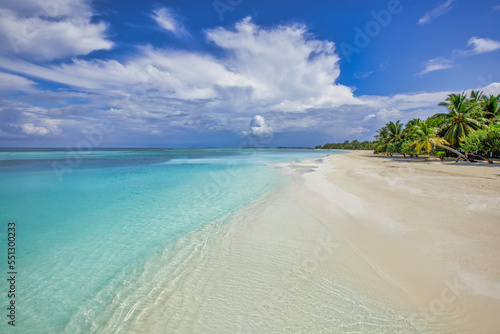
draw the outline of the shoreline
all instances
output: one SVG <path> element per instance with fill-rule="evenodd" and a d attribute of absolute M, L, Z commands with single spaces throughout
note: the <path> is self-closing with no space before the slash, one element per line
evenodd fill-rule
<path fill-rule="evenodd" d="M 317 167 L 309 168 L 309 162 L 274 165 L 288 177 L 257 199 L 223 221 L 213 222 L 184 237 L 159 259 L 152 259 L 152 263 L 158 268 L 158 260 L 162 262 L 160 271 L 140 275 L 146 280 L 153 276 L 159 277 L 157 289 L 144 295 L 140 293 L 125 306 L 121 301 L 107 315 L 106 330 L 119 329 L 125 332 L 135 332 L 140 330 L 217 333 L 222 332 L 304 332 L 319 333 L 336 331 L 343 332 L 363 331 L 369 333 L 376 333 L 385 330 L 395 333 L 436 333 L 434 325 L 416 312 L 411 300 L 375 269 L 356 248 L 350 246 L 345 238 L 325 225 L 316 211 L 302 205 L 296 195 L 309 194 L 301 177 L 313 172 Z"/>
<path fill-rule="evenodd" d="M 417 167 L 413 162 L 405 165 L 386 157 L 371 156 L 371 152 L 351 152 L 304 161 L 270 165 L 286 176 L 279 184 L 232 214 L 189 233 L 147 264 L 149 268 L 122 298 L 110 305 L 100 324 L 107 330 L 135 331 L 222 332 L 352 332 L 378 333 L 385 330 L 394 333 L 496 333 L 500 327 L 500 322 L 494 317 L 500 308 L 496 285 L 498 244 L 494 242 L 498 232 L 491 231 L 498 213 L 491 206 L 497 202 L 487 196 L 499 195 L 496 186 L 499 178 L 491 180 L 482 172 L 473 177 L 463 170 L 448 170 L 449 166 L 427 162 Z M 444 211 L 443 204 L 451 205 L 462 197 L 454 187 L 483 178 L 486 183 L 479 191 L 467 191 L 472 198 L 466 209 L 457 212 L 456 205 Z M 480 211 L 483 223 L 471 225 L 477 229 L 467 229 L 471 224 L 462 215 L 475 217 Z M 154 291 L 136 290 L 135 286 L 146 286 L 151 279 L 157 282 Z M 469 239 L 465 252 L 460 252 L 461 243 Z M 482 259 L 487 266 L 479 265 L 470 259 Z M 438 217 L 430 222 L 423 221 L 434 216 Z M 429 184 L 435 184 L 436 189 L 429 189 Z M 478 207 L 478 202 L 490 207 Z M 488 250 L 489 254 L 481 254 L 481 250 Z M 476 274 L 468 277 L 464 272 Z"/>
<path fill-rule="evenodd" d="M 354 247 L 379 274 L 391 282 L 412 299 L 422 313 L 461 323 L 459 327 L 479 333 L 492 333 L 500 330 L 500 321 L 493 316 L 500 311 L 500 271 L 496 254 L 500 254 L 500 234 L 498 230 L 500 194 L 500 168 L 495 165 L 467 165 L 448 162 L 421 161 L 396 159 L 390 157 L 375 155 L 370 151 L 352 151 L 346 154 L 328 156 L 324 162 L 313 164 L 313 172 L 303 174 L 304 184 L 316 197 L 296 192 L 299 201 L 317 215 L 327 227 L 343 237 Z"/>

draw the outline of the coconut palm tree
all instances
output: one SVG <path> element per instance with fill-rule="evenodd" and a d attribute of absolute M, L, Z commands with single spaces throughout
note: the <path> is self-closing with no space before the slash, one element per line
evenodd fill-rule
<path fill-rule="evenodd" d="M 470 93 L 470 95 L 469 100 L 473 102 L 480 102 L 483 98 L 484 96 L 482 91 L 476 90 L 472 90 Z"/>
<path fill-rule="evenodd" d="M 469 161 L 468 157 L 456 150 L 448 146 L 449 144 L 445 139 L 438 136 L 439 128 L 430 126 L 425 122 L 421 122 L 412 128 L 412 145 L 415 149 L 418 155 L 423 149 L 429 153 L 430 153 L 433 147 L 436 146 L 446 149 L 456 154 L 461 158 L 465 160 Z"/>
<path fill-rule="evenodd" d="M 388 135 L 388 131 L 386 127 L 386 125 L 378 130 L 377 131 L 377 135 L 375 136 L 376 142 L 376 146 L 375 151 L 378 152 L 383 152 L 381 151 L 387 152 L 386 147 L 387 149 L 387 143 L 389 142 Z"/>
<path fill-rule="evenodd" d="M 386 124 L 387 131 L 387 137 L 389 141 L 387 142 L 392 143 L 397 142 L 403 138 L 403 124 L 402 124 L 399 119 L 396 123 L 392 122 L 392 121 Z"/>
<path fill-rule="evenodd" d="M 386 127 L 385 126 L 377 130 L 377 134 L 375 137 L 378 142 L 384 143 L 388 141 L 387 139 L 388 135 L 388 131 Z"/>
<path fill-rule="evenodd" d="M 486 96 L 484 95 L 481 102 L 482 102 L 482 109 L 484 113 L 484 117 L 488 119 L 490 123 L 494 123 L 500 121 L 500 95 L 496 96 L 492 95 Z"/>
<path fill-rule="evenodd" d="M 419 118 L 414 118 L 410 120 L 406 123 L 405 128 L 405 129 L 409 129 L 416 125 L 417 125 L 421 122 L 423 121 Z"/>
<path fill-rule="evenodd" d="M 461 138 L 478 129 L 482 128 L 488 121 L 480 115 L 480 104 L 473 99 L 468 99 L 463 91 L 461 94 L 449 94 L 445 102 L 439 103 L 439 106 L 446 106 L 448 110 L 448 113 L 438 113 L 431 117 L 431 119 L 439 119 L 443 121 L 440 126 L 443 137 L 451 146 L 457 146 L 461 143 Z"/>

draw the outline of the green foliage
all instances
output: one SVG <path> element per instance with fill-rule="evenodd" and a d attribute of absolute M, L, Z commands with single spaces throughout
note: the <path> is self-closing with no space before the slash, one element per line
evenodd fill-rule
<path fill-rule="evenodd" d="M 500 95 L 496 96 L 491 95 L 487 97 L 483 96 L 482 106 L 483 106 L 484 117 L 488 119 L 489 121 L 494 123 L 496 121 L 498 122 L 500 119 Z"/>
<path fill-rule="evenodd" d="M 448 144 L 445 140 L 437 135 L 438 128 L 429 126 L 426 122 L 421 122 L 412 128 L 412 145 L 419 155 L 422 150 L 426 150 L 430 155 L 435 145 L 444 145 Z"/>
<path fill-rule="evenodd" d="M 474 131 L 482 128 L 488 123 L 488 119 L 485 117 L 486 113 L 484 109 L 483 96 L 481 92 L 476 91 L 472 91 L 469 98 L 465 93 L 457 94 L 451 94 L 446 98 L 446 102 L 439 103 L 440 106 L 446 106 L 449 112 L 445 113 L 438 113 L 431 117 L 433 119 L 439 119 L 440 132 L 444 139 L 454 147 L 460 147 L 461 139 Z"/>
<path fill-rule="evenodd" d="M 342 143 L 328 143 L 324 145 L 323 146 L 319 145 L 314 148 L 319 149 L 335 149 L 356 150 L 372 150 L 376 148 L 375 142 L 366 141 L 360 142 L 357 140 L 352 140 L 354 141 L 350 142 L 347 140 Z"/>
<path fill-rule="evenodd" d="M 393 143 L 397 142 L 402 139 L 404 135 L 403 130 L 403 125 L 399 120 L 395 123 L 391 122 L 387 123 L 385 127 L 387 130 L 387 138 L 389 143 Z"/>
<path fill-rule="evenodd" d="M 384 152 L 387 152 L 387 144 L 383 144 L 381 145 L 377 145 L 374 150 L 375 155 L 376 154 Z"/>
<path fill-rule="evenodd" d="M 373 149 L 375 153 L 385 152 L 390 153 L 400 153 L 411 155 L 416 155 L 423 151 L 443 157 L 448 154 L 444 149 L 462 158 L 467 159 L 459 149 L 469 152 L 477 152 L 481 154 L 491 153 L 496 157 L 500 152 L 500 96 L 486 95 L 479 91 L 471 91 L 468 97 L 464 91 L 460 94 L 451 94 L 439 105 L 447 107 L 447 112 L 435 114 L 424 121 L 418 118 L 410 120 L 404 125 L 399 119 L 395 122 L 389 122 L 378 130 L 373 142 L 366 141 L 361 143 L 356 140 L 339 143 L 328 143 L 323 146 L 319 145 L 315 148 L 332 149 Z"/>
<path fill-rule="evenodd" d="M 437 150 L 436 155 L 441 158 L 442 161 L 446 156 L 447 155 L 446 151 L 438 151 Z"/>
<path fill-rule="evenodd" d="M 414 156 L 418 155 L 418 153 L 415 149 L 412 141 L 410 140 L 405 140 L 402 145 L 401 148 L 401 153 L 405 154 L 406 155 Z"/>
<path fill-rule="evenodd" d="M 462 141 L 460 146 L 462 150 L 466 151 L 467 152 L 483 152 L 485 149 L 484 145 L 481 139 L 482 139 L 480 135 L 480 131 L 478 131 L 473 133 L 468 136 L 462 138 Z"/>
<path fill-rule="evenodd" d="M 400 141 L 394 142 L 389 143 L 387 146 L 386 150 L 387 152 L 392 154 L 393 153 L 401 153 L 403 141 L 401 139 Z"/>
<path fill-rule="evenodd" d="M 476 131 L 462 138 L 461 148 L 465 151 L 470 152 L 476 152 L 481 155 L 485 155 L 491 152 L 500 152 L 500 125 L 496 124 L 484 129 Z"/>

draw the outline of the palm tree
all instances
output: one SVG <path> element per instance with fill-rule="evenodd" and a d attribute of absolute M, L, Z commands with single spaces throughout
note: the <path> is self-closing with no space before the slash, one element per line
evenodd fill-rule
<path fill-rule="evenodd" d="M 419 118 L 414 118 L 410 120 L 406 123 L 405 128 L 409 130 L 410 129 L 414 126 L 419 124 L 419 123 L 423 121 Z"/>
<path fill-rule="evenodd" d="M 413 118 L 407 122 L 402 132 L 402 139 L 406 141 L 411 139 L 413 135 L 413 131 L 416 125 L 417 125 L 423 121 L 419 118 Z"/>
<path fill-rule="evenodd" d="M 377 130 L 377 135 L 375 136 L 376 140 L 382 143 L 385 143 L 387 140 L 388 135 L 388 131 L 386 127 L 385 126 Z"/>
<path fill-rule="evenodd" d="M 383 151 L 387 152 L 386 149 L 387 144 L 389 140 L 388 137 L 388 131 L 386 127 L 387 126 L 385 126 L 377 130 L 377 134 L 375 137 L 377 143 L 376 146 L 375 151 L 379 152 Z"/>
<path fill-rule="evenodd" d="M 484 112 L 484 117 L 488 119 L 490 123 L 494 123 L 496 119 L 497 123 L 500 119 L 500 95 L 496 96 L 492 95 L 487 96 L 483 95 L 482 100 L 482 109 Z"/>
<path fill-rule="evenodd" d="M 398 120 L 396 123 L 392 122 L 392 121 L 386 124 L 387 132 L 388 130 L 387 137 L 389 141 L 389 143 L 393 143 L 398 141 L 402 139 L 403 135 L 403 124 Z"/>
<path fill-rule="evenodd" d="M 439 128 L 430 126 L 425 122 L 421 122 L 412 128 L 412 138 L 413 136 L 412 145 L 419 155 L 422 149 L 430 153 L 434 145 L 443 148 L 452 152 L 456 154 L 461 158 L 465 160 L 469 160 L 468 157 L 456 150 L 448 146 L 448 142 L 443 138 L 439 137 L 438 134 Z"/>
<path fill-rule="evenodd" d="M 461 138 L 478 129 L 482 128 L 488 121 L 479 115 L 480 105 L 474 99 L 468 99 L 463 91 L 461 94 L 449 94 L 445 102 L 439 103 L 439 106 L 445 106 L 449 109 L 448 113 L 438 113 L 431 117 L 431 119 L 441 119 L 443 122 L 440 126 L 445 140 L 452 146 L 457 146 L 461 143 Z"/>
<path fill-rule="evenodd" d="M 470 96 L 469 100 L 473 102 L 478 102 L 482 100 L 484 96 L 482 91 L 477 90 L 473 90 L 470 92 Z"/>

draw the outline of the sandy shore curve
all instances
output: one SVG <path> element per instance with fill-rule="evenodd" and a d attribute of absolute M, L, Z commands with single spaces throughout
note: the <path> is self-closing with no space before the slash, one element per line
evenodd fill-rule
<path fill-rule="evenodd" d="M 381 275 L 407 294 L 418 305 L 418 313 L 450 327 L 457 326 L 465 331 L 473 333 L 500 333 L 500 319 L 496 316 L 500 310 L 500 166 L 481 164 L 476 165 L 420 159 L 379 156 L 367 151 L 354 151 L 347 154 L 329 156 L 323 162 L 309 163 L 312 172 L 303 174 L 304 186 L 311 192 L 298 191 L 296 194 L 302 204 L 320 217 L 322 222 L 336 233 L 344 237 L 366 260 Z"/>

